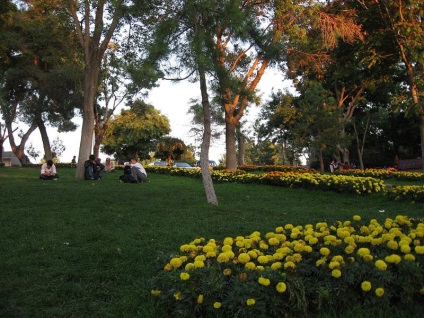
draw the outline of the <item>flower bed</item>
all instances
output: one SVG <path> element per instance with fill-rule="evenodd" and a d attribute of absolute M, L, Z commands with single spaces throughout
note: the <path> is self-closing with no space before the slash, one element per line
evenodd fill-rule
<path fill-rule="evenodd" d="M 340 192 L 347 192 L 361 195 L 379 192 L 384 190 L 385 186 L 382 180 L 366 177 L 358 177 L 342 175 L 334 175 L 314 173 L 288 172 L 281 172 L 275 171 L 262 174 L 257 174 L 247 173 L 242 170 L 235 172 L 223 170 L 211 172 L 212 179 L 216 182 L 228 182 L 247 183 L 262 184 L 278 186 L 310 189 Z M 182 175 L 196 177 L 201 177 L 201 171 L 196 170 L 178 169 L 170 169 L 169 172 L 172 175 Z"/>
<path fill-rule="evenodd" d="M 387 196 L 392 200 L 408 200 L 414 203 L 416 202 L 423 203 L 424 203 L 424 186 L 397 186 L 387 191 Z"/>
<path fill-rule="evenodd" d="M 182 245 L 178 253 L 164 259 L 158 274 L 151 281 L 151 292 L 159 306 L 171 316 L 186 317 L 286 317 L 312 316 L 318 312 L 345 310 L 355 303 L 370 308 L 378 305 L 387 310 L 404 306 L 414 306 L 424 301 L 424 226 L 423 220 L 414 220 L 404 216 L 398 216 L 394 219 L 386 219 L 383 225 L 374 220 L 367 224 L 362 223 L 360 216 L 354 216 L 352 221 L 338 222 L 332 225 L 322 222 L 300 226 L 287 224 L 263 235 L 256 231 L 248 236 L 227 237 L 221 240 L 198 238 L 187 244 Z"/>

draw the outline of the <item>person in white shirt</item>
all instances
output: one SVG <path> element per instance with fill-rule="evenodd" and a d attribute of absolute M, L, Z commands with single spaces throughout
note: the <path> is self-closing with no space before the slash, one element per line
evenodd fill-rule
<path fill-rule="evenodd" d="M 147 177 L 147 173 L 145 169 L 141 164 L 142 163 L 137 162 L 137 160 L 133 158 L 133 159 L 130 160 L 131 171 L 131 175 L 136 179 L 138 183 L 146 182 L 148 181 Z"/>
<path fill-rule="evenodd" d="M 59 178 L 59 176 L 57 173 L 55 165 L 54 165 L 52 160 L 47 160 L 47 162 L 42 165 L 41 168 L 40 179 L 45 180 L 51 180 Z"/>

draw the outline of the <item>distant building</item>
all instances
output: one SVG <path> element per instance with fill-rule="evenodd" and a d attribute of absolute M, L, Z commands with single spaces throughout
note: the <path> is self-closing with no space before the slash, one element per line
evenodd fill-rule
<path fill-rule="evenodd" d="M 21 166 L 21 164 L 19 160 L 12 151 L 3 151 L 2 160 L 6 167 L 17 166 Z"/>

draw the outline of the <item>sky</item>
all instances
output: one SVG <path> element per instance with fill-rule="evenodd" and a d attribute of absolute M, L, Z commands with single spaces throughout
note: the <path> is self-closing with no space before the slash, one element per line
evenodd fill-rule
<path fill-rule="evenodd" d="M 187 114 L 190 104 L 190 100 L 194 98 L 200 100 L 200 88 L 198 83 L 192 83 L 186 81 L 175 83 L 168 81 L 161 81 L 160 86 L 151 90 L 145 100 L 145 102 L 152 105 L 164 115 L 168 117 L 171 127 L 170 136 L 182 139 L 187 144 L 191 144 L 198 146 L 190 136 L 191 121 L 192 116 Z M 60 157 L 60 162 L 70 162 L 74 155 L 78 158 L 81 133 L 80 129 L 82 122 L 82 118 L 75 118 L 73 121 L 79 126 L 76 131 L 68 133 L 58 133 L 56 129 L 49 127 L 48 132 L 51 144 L 58 137 L 63 143 L 66 149 Z M 272 90 L 276 91 L 290 87 L 289 81 L 283 81 L 282 75 L 271 69 L 265 73 L 258 86 L 258 88 L 262 95 L 262 101 L 263 103 L 270 99 L 270 94 Z M 222 157 L 225 152 L 225 142 L 224 136 L 219 140 L 212 141 L 210 150 L 209 159 L 218 162 Z M 26 148 L 31 144 L 40 153 L 42 158 L 44 153 L 40 134 L 37 128 L 31 135 L 26 144 Z M 260 112 L 260 108 L 252 105 L 249 110 L 249 116 L 245 117 L 248 121 L 248 125 L 252 125 Z M 4 151 L 10 151 L 10 145 L 7 139 L 4 145 Z M 100 158 L 104 161 L 107 155 L 101 153 Z M 20 124 L 18 126 L 26 129 L 26 125 Z M 19 140 L 15 132 L 15 138 L 19 144 Z"/>

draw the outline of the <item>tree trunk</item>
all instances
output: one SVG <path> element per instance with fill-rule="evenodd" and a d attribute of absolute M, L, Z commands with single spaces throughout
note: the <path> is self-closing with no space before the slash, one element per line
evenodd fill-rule
<path fill-rule="evenodd" d="M 53 159 L 53 157 L 50 144 L 48 135 L 47 130 L 45 126 L 43 120 L 42 122 L 41 118 L 36 118 L 35 120 L 39 130 L 42 140 L 45 156 L 43 157 L 47 160 L 49 160 Z"/>
<path fill-rule="evenodd" d="M 12 123 L 6 123 L 8 132 L 11 149 L 22 165 L 27 164 L 28 159 L 24 152 L 25 146 L 26 143 L 29 137 L 34 130 L 37 129 L 37 125 L 33 123 L 27 131 L 22 137 L 19 145 L 16 145 L 14 139 L 12 125 Z"/>
<path fill-rule="evenodd" d="M 240 127 L 240 123 L 237 127 L 238 145 L 238 166 L 241 166 L 245 164 L 245 138 L 241 131 Z"/>
<path fill-rule="evenodd" d="M 209 168 L 209 152 L 211 136 L 211 113 L 209 99 L 207 91 L 207 87 L 205 73 L 202 67 L 199 65 L 199 73 L 201 94 L 202 98 L 203 114 L 203 118 L 204 128 L 200 159 L 201 159 L 201 164 L 202 178 L 207 200 L 208 203 L 215 206 L 218 206 L 218 200 L 214 188 Z"/>
<path fill-rule="evenodd" d="M 231 120 L 227 120 L 227 117 L 226 119 L 226 165 L 228 170 L 235 171 L 237 170 L 237 162 L 235 138 L 235 132 L 236 126 Z"/>
<path fill-rule="evenodd" d="M 320 168 L 320 172 L 322 173 L 326 172 L 325 171 L 323 156 L 323 150 L 320 146 L 319 153 Z"/>
<path fill-rule="evenodd" d="M 423 161 L 424 159 L 424 113 L 421 113 L 419 116 L 420 123 L 419 130 L 420 128 L 421 146 L 421 157 Z M 424 169 L 424 164 L 423 166 L 423 171 Z"/>
<path fill-rule="evenodd" d="M 80 180 L 84 180 L 85 171 L 84 170 L 84 163 L 89 157 L 92 151 L 92 146 L 94 127 L 94 103 L 97 90 L 98 78 L 99 73 L 100 69 L 100 61 L 96 61 L 98 62 L 86 66 L 85 77 L 85 85 L 84 89 L 85 93 L 84 99 L 83 120 L 81 132 L 81 137 L 80 146 L 75 178 Z"/>

